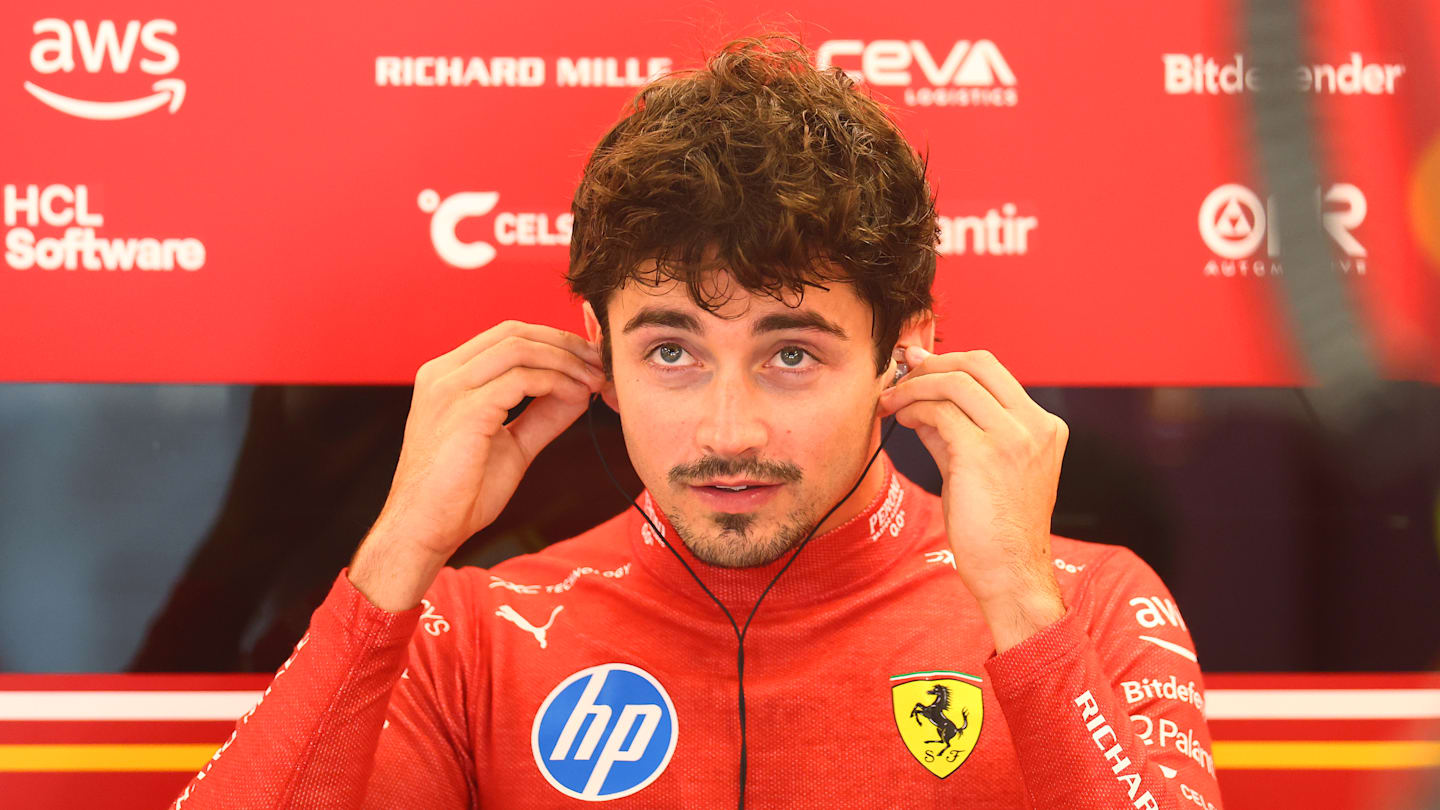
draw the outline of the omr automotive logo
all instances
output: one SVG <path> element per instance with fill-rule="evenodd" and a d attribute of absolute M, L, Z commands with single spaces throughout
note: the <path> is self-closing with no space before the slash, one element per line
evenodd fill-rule
<path fill-rule="evenodd" d="M 1283 274 L 1283 265 L 1276 260 L 1280 247 L 1280 235 L 1275 227 L 1275 199 L 1262 201 L 1258 194 L 1242 184 L 1228 183 L 1216 188 L 1206 196 L 1199 208 L 1198 226 L 1201 239 L 1215 257 L 1206 262 L 1203 272 L 1206 277 L 1261 277 Z M 1368 210 L 1367 198 L 1356 185 L 1336 182 L 1321 194 L 1317 191 L 1316 207 L 1320 210 L 1323 226 L 1340 252 L 1334 266 L 1341 273 L 1363 275 L 1367 272 L 1367 250 L 1353 233 L 1365 220 Z"/>
<path fill-rule="evenodd" d="M 959 40 L 950 45 L 948 51 L 932 50 L 921 40 L 831 40 L 821 43 L 816 50 L 816 66 L 822 70 L 839 65 L 855 81 L 881 87 L 902 87 L 904 103 L 911 106 L 1010 107 L 1019 103 L 1016 77 L 997 46 L 990 40 Z"/>
<path fill-rule="evenodd" d="M 107 70 L 119 74 L 127 74 L 133 63 L 145 74 L 160 76 L 150 87 L 153 93 L 128 100 L 98 101 L 70 97 L 45 88 L 34 81 L 24 81 L 24 88 L 42 103 L 64 114 L 91 120 L 116 120 L 136 117 L 167 106 L 172 114 L 178 110 L 185 96 L 184 80 L 168 76 L 179 64 L 179 51 L 175 44 L 166 38 L 176 35 L 178 25 L 172 20 L 127 21 L 122 36 L 114 20 L 100 20 L 93 31 L 85 20 L 69 22 L 56 18 L 45 18 L 35 22 L 32 31 L 38 38 L 30 50 L 30 66 L 42 76 L 73 72 L 78 66 L 91 75 Z M 150 54 L 137 59 L 137 44 Z"/>
<path fill-rule="evenodd" d="M 666 769 L 674 752 L 678 735 L 676 712 L 668 693 L 652 674 L 629 664 L 613 663 L 589 667 L 571 675 L 553 689 L 537 711 L 532 727 L 532 752 L 541 773 L 550 784 L 566 796 L 587 801 L 606 801 L 630 795 L 653 783 Z"/>
<path fill-rule="evenodd" d="M 495 244 L 483 240 L 463 241 L 457 233 L 460 223 L 467 219 L 489 215 L 496 207 L 501 195 L 493 191 L 458 192 L 442 199 L 436 190 L 423 189 L 418 196 L 418 206 L 422 212 L 431 214 L 430 238 L 437 255 L 448 264 L 463 269 L 472 269 L 485 266 L 495 259 L 499 251 Z M 573 220 L 571 213 L 550 214 L 531 212 L 500 211 L 494 215 L 493 232 L 495 242 L 502 246 L 542 246 L 565 245 L 569 243 Z"/>

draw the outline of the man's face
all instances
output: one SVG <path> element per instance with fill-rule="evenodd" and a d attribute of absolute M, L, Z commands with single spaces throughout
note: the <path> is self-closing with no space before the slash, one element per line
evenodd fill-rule
<path fill-rule="evenodd" d="M 773 560 L 798 543 L 855 482 L 878 439 L 876 400 L 887 379 L 876 371 L 870 307 L 845 283 L 827 284 L 828 290 L 807 288 L 801 304 L 743 290 L 722 270 L 707 277 L 707 288 L 723 292 L 724 305 L 712 313 L 694 303 L 684 285 L 672 282 L 656 287 L 631 282 L 610 297 L 607 314 L 614 384 L 606 399 L 620 414 L 630 458 L 639 476 L 693 554 L 711 564 L 729 567 L 761 565 Z M 830 520 L 835 523 L 854 511 L 849 503 Z"/>

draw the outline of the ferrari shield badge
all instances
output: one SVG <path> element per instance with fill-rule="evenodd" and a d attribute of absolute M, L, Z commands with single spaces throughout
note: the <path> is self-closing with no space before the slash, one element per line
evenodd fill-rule
<path fill-rule="evenodd" d="M 900 736 L 906 747 L 920 764 L 942 779 L 949 776 L 964 763 L 976 745 L 983 721 L 982 679 L 968 674 L 950 671 L 926 671 L 890 677 L 895 718 Z"/>

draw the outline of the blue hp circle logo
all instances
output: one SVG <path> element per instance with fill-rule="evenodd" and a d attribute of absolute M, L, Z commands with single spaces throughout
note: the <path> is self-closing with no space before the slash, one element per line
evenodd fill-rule
<path fill-rule="evenodd" d="M 630 795 L 649 785 L 665 770 L 675 749 L 677 737 L 676 712 L 668 694 L 652 675 L 632 665 L 614 663 L 589 667 L 566 678 L 545 699 L 535 717 L 532 729 L 532 751 L 541 772 L 556 789 L 571 797 L 589 801 L 605 801 Z"/>

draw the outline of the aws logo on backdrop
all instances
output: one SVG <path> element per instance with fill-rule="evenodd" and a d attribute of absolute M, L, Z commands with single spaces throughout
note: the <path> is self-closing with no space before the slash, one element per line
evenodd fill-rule
<path fill-rule="evenodd" d="M 816 50 L 816 64 L 821 70 L 839 65 L 855 81 L 879 87 L 901 87 L 904 103 L 911 106 L 1011 107 L 1019 103 L 1016 77 L 998 47 L 988 39 L 958 40 L 945 46 L 931 45 L 919 40 L 831 40 L 821 43 Z"/>
<path fill-rule="evenodd" d="M 524 247 L 569 245 L 573 218 L 570 213 L 517 212 L 504 210 L 496 211 L 500 198 L 499 191 L 469 191 L 455 193 L 443 198 L 434 189 L 423 189 L 418 196 L 418 208 L 431 216 L 429 231 L 432 244 L 438 256 L 449 265 L 464 269 L 484 267 L 496 258 L 501 247 Z M 481 227 L 480 232 L 493 235 L 494 243 L 481 238 L 461 238 L 462 222 L 481 217 L 491 217 L 491 228 Z M 473 237 L 476 231 L 471 225 L 466 231 Z"/>
<path fill-rule="evenodd" d="M 167 19 L 131 20 L 120 25 L 113 20 L 101 20 L 93 26 L 85 20 L 66 21 L 56 18 L 45 18 L 35 22 L 32 29 L 37 38 L 30 50 L 30 65 L 39 76 L 24 82 L 25 89 L 40 102 L 64 114 L 91 120 L 113 120 L 133 118 L 167 106 L 171 114 L 178 110 L 185 96 L 185 82 L 170 75 L 179 64 L 179 50 L 171 39 L 177 32 L 176 22 Z M 68 96 L 42 86 L 48 77 L 78 70 L 91 74 L 128 74 L 132 67 L 149 76 L 161 77 L 149 84 L 147 93 L 132 98 L 116 100 L 98 100 Z"/>

